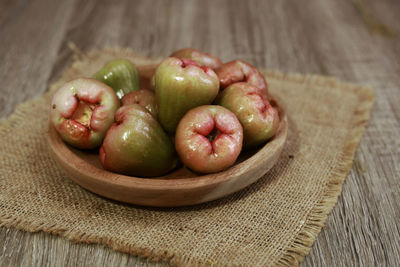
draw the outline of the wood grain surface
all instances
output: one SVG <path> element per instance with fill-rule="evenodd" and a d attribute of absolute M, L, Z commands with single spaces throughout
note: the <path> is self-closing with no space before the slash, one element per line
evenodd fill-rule
<path fill-rule="evenodd" d="M 72 52 L 68 46 L 72 42 L 84 52 L 109 45 L 128 47 L 147 56 L 166 56 L 176 49 L 191 46 L 217 54 L 225 61 L 240 58 L 258 66 L 287 72 L 312 73 L 335 76 L 347 81 L 376 87 L 376 102 L 371 119 L 357 152 L 353 167 L 343 187 L 343 193 L 308 255 L 303 262 L 303 266 L 398 266 L 400 262 L 400 35 L 400 2 L 396 0 L 373 1 L 367 0 L 251 1 L 208 0 L 194 1 L 77 1 L 53 1 L 49 0 L 23 1 L 0 0 L 0 117 L 7 117 L 17 104 L 25 100 L 42 94 L 51 82 L 56 80 L 63 69 L 71 63 Z M 41 233 L 29 233 L 2 227 L 0 231 L 0 266 L 160 266 L 165 265 L 151 263 L 98 245 L 76 244 L 59 237 Z"/>

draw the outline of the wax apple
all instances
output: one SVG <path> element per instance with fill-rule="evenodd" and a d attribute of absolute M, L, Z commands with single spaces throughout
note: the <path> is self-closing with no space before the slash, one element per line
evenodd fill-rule
<path fill-rule="evenodd" d="M 141 89 L 141 90 L 133 92 L 131 92 L 125 95 L 124 96 L 121 100 L 122 105 L 124 106 L 132 104 L 137 104 L 144 107 L 156 118 L 157 118 L 158 112 L 155 95 L 152 91 Z"/>
<path fill-rule="evenodd" d="M 235 60 L 224 64 L 216 70 L 220 83 L 221 90 L 225 89 L 225 88 L 234 83 L 241 82 L 246 82 L 257 87 L 257 92 L 265 98 L 269 97 L 268 96 L 268 86 L 263 75 L 253 66 L 243 61 L 239 60 Z"/>
<path fill-rule="evenodd" d="M 103 83 L 93 79 L 81 78 L 66 83 L 54 94 L 51 105 L 51 110 L 50 115 L 51 121 L 57 131 L 63 140 L 75 147 L 85 149 L 92 149 L 100 146 L 106 132 L 113 122 L 114 114 L 119 106 L 119 101 L 112 88 Z"/>
<path fill-rule="evenodd" d="M 197 172 L 204 173 L 211 173 L 221 171 L 234 164 L 241 151 L 243 139 L 243 131 L 240 123 L 234 114 L 224 107 L 213 105 L 204 105 L 193 109 L 186 113 L 186 114 L 179 123 L 175 138 L 175 146 L 182 162 L 189 168 Z"/>
<path fill-rule="evenodd" d="M 222 64 L 221 60 L 217 57 L 211 54 L 202 52 L 193 48 L 185 48 L 176 51 L 170 55 L 171 57 L 184 58 L 190 59 L 195 61 L 196 62 L 201 66 L 206 66 L 215 69 L 221 66 Z"/>
<path fill-rule="evenodd" d="M 130 92 L 139 90 L 139 73 L 135 65 L 130 61 L 126 59 L 116 59 L 109 62 L 101 69 L 93 75 L 93 79 L 94 78 L 108 85 L 113 88 L 115 92 L 119 99 L 120 99 L 126 94 Z"/>
<path fill-rule="evenodd" d="M 210 68 L 205 66 L 200 67 L 196 62 L 188 59 L 181 59 L 169 57 L 160 64 L 156 70 L 155 75 L 155 87 L 157 103 L 159 110 L 159 120 L 165 130 L 171 133 L 175 132 L 176 127 L 179 121 L 187 111 L 197 106 L 208 104 L 212 103 L 219 90 L 219 83 L 218 78 L 214 71 Z"/>
<path fill-rule="evenodd" d="M 279 126 L 279 119 L 278 112 L 259 92 L 258 88 L 247 83 L 242 82 L 240 83 L 235 83 L 223 90 L 216 101 L 216 103 L 227 108 L 236 115 L 243 127 L 244 133 L 244 147 L 249 148 L 254 147 L 263 143 L 273 136 L 274 136 Z"/>
<path fill-rule="evenodd" d="M 160 125 L 152 115 L 143 107 L 135 104 L 120 107 L 115 114 L 115 122 L 110 128 L 107 133 L 100 151 L 100 161 L 104 168 L 111 171 L 134 176 L 147 177 L 159 176 L 164 174 L 176 167 L 178 160 L 172 143 L 168 135 L 165 133 Z"/>

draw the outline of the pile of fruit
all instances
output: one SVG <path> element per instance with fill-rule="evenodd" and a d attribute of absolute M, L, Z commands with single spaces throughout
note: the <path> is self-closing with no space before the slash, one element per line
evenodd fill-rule
<path fill-rule="evenodd" d="M 82 149 L 99 149 L 100 161 L 106 170 L 139 177 L 153 177 L 165 174 L 176 168 L 181 162 L 187 167 L 196 172 L 203 173 L 219 172 L 233 165 L 242 150 L 259 146 L 275 135 L 279 125 L 279 118 L 277 109 L 271 105 L 266 81 L 260 72 L 253 66 L 243 61 L 237 60 L 222 64 L 218 57 L 190 48 L 176 51 L 158 65 L 151 80 L 149 88 L 141 89 L 139 73 L 135 65 L 127 59 L 117 59 L 108 63 L 90 78 L 79 78 L 66 83 L 55 92 L 51 105 L 51 122 L 63 140 L 74 147 Z"/>

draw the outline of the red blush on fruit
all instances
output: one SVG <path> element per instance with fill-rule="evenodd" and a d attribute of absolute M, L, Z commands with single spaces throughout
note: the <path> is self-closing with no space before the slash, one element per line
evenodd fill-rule
<path fill-rule="evenodd" d="M 195 108 L 191 110 L 183 117 L 178 126 L 175 139 L 177 151 L 183 163 L 192 170 L 202 173 L 209 173 L 221 171 L 233 165 L 240 153 L 242 147 L 243 137 L 243 132 L 242 127 L 234 114 L 228 110 L 220 106 L 207 105 Z"/>

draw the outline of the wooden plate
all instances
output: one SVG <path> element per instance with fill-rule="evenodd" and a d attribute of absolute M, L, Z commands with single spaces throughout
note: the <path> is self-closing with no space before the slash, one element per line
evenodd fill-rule
<path fill-rule="evenodd" d="M 97 151 L 85 151 L 75 149 L 63 142 L 52 125 L 49 124 L 48 139 L 52 155 L 69 177 L 85 189 L 105 197 L 119 201 L 138 205 L 164 207 L 183 206 L 197 204 L 217 199 L 242 189 L 258 180 L 276 163 L 286 140 L 288 128 L 287 117 L 283 109 L 275 99 L 270 103 L 278 107 L 281 121 L 279 129 L 276 135 L 262 147 L 256 150 L 244 152 L 240 156 L 235 165 L 224 171 L 217 173 L 205 175 L 198 175 L 183 167 L 164 176 L 153 178 L 139 178 L 114 173 L 104 170 L 101 165 Z M 139 71 L 141 75 L 142 86 L 147 86 L 156 65 L 139 66 Z"/>

